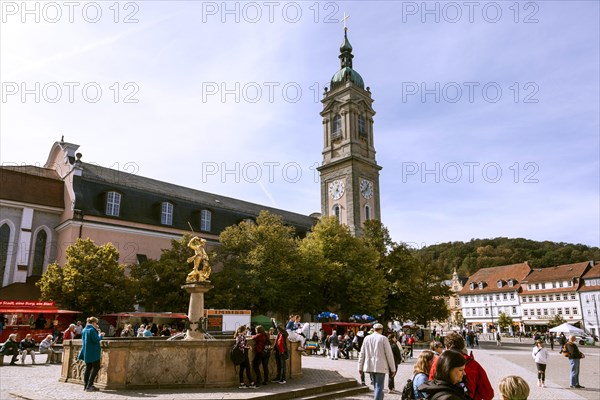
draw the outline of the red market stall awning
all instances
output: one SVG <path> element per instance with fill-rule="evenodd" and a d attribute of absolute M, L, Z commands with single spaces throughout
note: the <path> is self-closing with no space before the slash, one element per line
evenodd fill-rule
<path fill-rule="evenodd" d="M 182 313 L 178 313 L 162 312 L 164 313 L 156 312 L 126 312 L 122 313 L 105 314 L 101 317 L 114 317 L 129 318 L 133 317 L 144 318 L 168 318 L 183 319 L 187 318 L 187 314 Z"/>

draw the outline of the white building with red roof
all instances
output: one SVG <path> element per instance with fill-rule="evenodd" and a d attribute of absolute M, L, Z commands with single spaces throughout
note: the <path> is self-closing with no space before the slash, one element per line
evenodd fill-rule
<path fill-rule="evenodd" d="M 581 306 L 584 329 L 589 332 L 595 335 L 600 335 L 600 265 L 597 261 L 582 277 L 582 282 L 579 289 L 579 297 Z"/>
<path fill-rule="evenodd" d="M 523 324 L 528 325 L 527 330 L 547 331 L 549 322 L 559 314 L 566 322 L 582 328 L 582 310 L 579 290 L 582 283 L 582 277 L 593 265 L 593 260 L 577 263 L 537 269 L 533 270 L 521 284 L 522 288 L 521 297 Z"/>

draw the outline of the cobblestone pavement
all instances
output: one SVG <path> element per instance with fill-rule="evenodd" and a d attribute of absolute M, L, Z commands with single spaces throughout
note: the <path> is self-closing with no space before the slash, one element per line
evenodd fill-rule
<path fill-rule="evenodd" d="M 31 365 L 29 357 L 25 365 L 9 366 L 6 357 L 4 366 L 0 367 L 0 399 L 37 399 L 42 400 L 75 399 L 80 400 L 111 399 L 137 399 L 150 398 L 157 400 L 212 399 L 248 399 L 264 397 L 276 392 L 297 390 L 306 387 L 318 386 L 338 380 L 342 377 L 358 379 L 357 364 L 356 360 L 331 360 L 321 356 L 309 356 L 303 358 L 303 378 L 289 380 L 285 385 L 274 384 L 254 389 L 166 389 L 162 390 L 104 391 L 92 393 L 83 392 L 81 385 L 57 382 L 60 375 L 60 366 L 47 364 Z M 485 368 L 496 392 L 499 380 L 506 375 L 518 375 L 526 379 L 531 388 L 530 400 L 545 399 L 577 399 L 598 400 L 600 396 L 600 348 L 582 347 L 586 357 L 581 364 L 580 382 L 586 389 L 575 390 L 567 389 L 569 385 L 569 362 L 556 351 L 552 352 L 547 371 L 546 388 L 538 388 L 535 366 L 530 354 L 532 346 L 525 343 L 506 343 L 498 349 L 493 343 L 482 343 L 482 347 L 474 350 L 474 356 Z M 411 378 L 415 357 L 406 363 L 400 365 L 398 374 L 395 379 L 397 390 L 401 389 L 407 379 Z M 372 399 L 372 393 L 348 398 L 360 400 Z M 385 394 L 386 399 L 400 399 L 400 394 Z M 497 392 L 495 399 L 500 399 Z"/>

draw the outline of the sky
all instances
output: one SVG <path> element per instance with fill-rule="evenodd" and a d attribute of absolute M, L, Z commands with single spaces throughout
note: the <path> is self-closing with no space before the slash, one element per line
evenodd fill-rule
<path fill-rule="evenodd" d="M 344 15 L 354 56 L 353 65 L 371 91 L 374 102 L 374 138 L 380 172 L 381 215 L 393 238 L 418 248 L 442 242 L 501 237 L 600 245 L 600 3 L 596 1 L 442 1 L 289 1 L 90 1 L 1 1 L 0 37 L 0 161 L 1 165 L 44 165 L 54 141 L 77 143 L 85 161 L 196 189 L 308 215 L 321 210 L 317 166 L 322 162 L 322 92 L 340 66 L 338 57 L 344 30 Z"/>

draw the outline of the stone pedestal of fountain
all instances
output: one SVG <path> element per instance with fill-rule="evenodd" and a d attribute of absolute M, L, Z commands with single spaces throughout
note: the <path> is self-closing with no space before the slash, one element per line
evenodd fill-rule
<path fill-rule="evenodd" d="M 182 289 L 186 290 L 190 295 L 190 300 L 188 312 L 188 318 L 190 323 L 185 340 L 205 340 L 204 329 L 204 322 L 205 318 L 204 313 L 204 294 L 214 287 L 207 281 L 203 281 L 201 282 L 188 283 L 182 286 Z"/>

